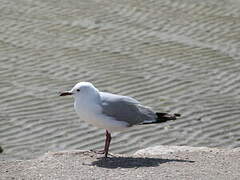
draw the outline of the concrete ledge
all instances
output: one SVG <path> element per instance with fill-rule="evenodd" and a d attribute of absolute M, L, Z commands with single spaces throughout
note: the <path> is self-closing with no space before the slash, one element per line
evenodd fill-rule
<path fill-rule="evenodd" d="M 199 148 L 183 146 L 159 146 L 137 151 L 133 156 L 121 155 L 114 155 L 107 159 L 102 158 L 102 155 L 87 151 L 50 152 L 37 159 L 22 161 L 4 161 L 0 162 L 0 179 L 82 179 L 172 179 L 240 179 L 240 161 L 240 148 L 231 150 L 204 148 Z"/>
<path fill-rule="evenodd" d="M 180 146 L 154 146 L 156 147 L 151 147 L 137 151 L 134 155 L 143 155 L 147 156 L 151 155 L 157 155 L 168 154 L 184 152 L 219 152 L 228 152 L 239 151 L 240 153 L 240 148 L 232 149 L 222 149 L 214 148 L 202 147 L 198 147 Z"/>

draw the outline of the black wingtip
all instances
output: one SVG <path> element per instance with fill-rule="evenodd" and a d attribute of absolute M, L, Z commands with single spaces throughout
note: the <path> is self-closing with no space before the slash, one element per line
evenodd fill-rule
<path fill-rule="evenodd" d="M 177 113 L 175 113 L 173 114 L 177 117 L 181 117 L 181 114 Z"/>
<path fill-rule="evenodd" d="M 146 121 L 140 124 L 141 125 L 151 124 L 162 123 L 173 120 L 175 120 L 181 116 L 181 114 L 177 113 L 172 114 L 166 113 L 156 112 L 157 118 L 155 121 Z"/>
<path fill-rule="evenodd" d="M 176 120 L 177 118 L 181 116 L 181 114 L 177 113 L 174 114 L 164 113 L 157 112 L 156 114 L 157 116 L 157 121 L 158 123 L 165 122 L 171 120 Z"/>

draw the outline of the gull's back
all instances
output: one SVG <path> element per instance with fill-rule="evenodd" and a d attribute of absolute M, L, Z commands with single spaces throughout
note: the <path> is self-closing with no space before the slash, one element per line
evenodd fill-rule
<path fill-rule="evenodd" d="M 100 92 L 100 95 L 102 103 L 102 113 L 113 118 L 118 121 L 122 121 L 127 122 L 129 127 L 130 126 L 140 124 L 144 122 L 145 121 L 155 121 L 157 117 L 155 113 L 149 108 L 141 105 L 138 101 L 130 97 L 126 96 L 117 95 L 105 92 Z"/>

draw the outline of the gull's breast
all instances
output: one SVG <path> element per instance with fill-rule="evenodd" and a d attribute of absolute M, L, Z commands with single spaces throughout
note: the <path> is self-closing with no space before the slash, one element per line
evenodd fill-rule
<path fill-rule="evenodd" d="M 121 131 L 125 130 L 128 126 L 128 122 L 118 121 L 113 117 L 107 116 L 103 114 L 102 113 L 102 108 L 100 105 L 92 103 L 76 103 L 75 101 L 74 106 L 75 110 L 79 116 L 81 120 L 83 120 L 87 122 L 88 123 L 100 128 L 106 129 L 110 131 Z"/>

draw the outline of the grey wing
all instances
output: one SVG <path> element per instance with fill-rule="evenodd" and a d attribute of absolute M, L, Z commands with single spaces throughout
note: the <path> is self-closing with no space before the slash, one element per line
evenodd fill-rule
<path fill-rule="evenodd" d="M 105 115 L 113 117 L 115 120 L 127 122 L 130 126 L 143 123 L 144 122 L 152 122 L 156 121 L 157 116 L 156 115 L 150 108 L 143 106 L 136 100 L 130 97 L 125 96 L 121 96 L 103 92 L 100 93 L 101 96 L 103 110 L 102 111 Z"/>

